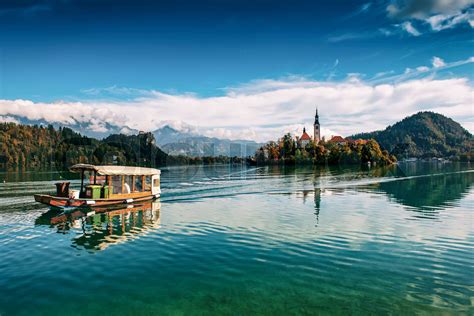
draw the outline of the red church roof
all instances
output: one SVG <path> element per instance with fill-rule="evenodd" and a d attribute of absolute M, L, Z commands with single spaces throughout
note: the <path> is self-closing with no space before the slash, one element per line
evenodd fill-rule
<path fill-rule="evenodd" d="M 339 136 L 333 136 L 330 141 L 331 142 L 346 142 L 346 141 L 343 137 Z"/>
<path fill-rule="evenodd" d="M 305 132 L 303 132 L 302 137 L 301 135 L 300 140 L 311 140 L 311 137 Z"/>

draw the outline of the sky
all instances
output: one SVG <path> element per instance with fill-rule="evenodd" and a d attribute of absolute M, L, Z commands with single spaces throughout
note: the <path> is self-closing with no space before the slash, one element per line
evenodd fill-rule
<path fill-rule="evenodd" d="M 224 0 L 202 1 L 146 1 L 2 0 L 0 6 L 0 120 L 25 123 L 44 122 L 73 127 L 83 132 L 102 135 L 117 131 L 130 133 L 134 130 L 152 131 L 165 125 L 210 136 L 261 141 L 276 139 L 286 132 L 301 133 L 304 125 L 310 132 L 317 106 L 323 135 L 347 135 L 381 129 L 421 110 L 430 110 L 452 117 L 472 133 L 474 129 L 473 103 L 474 55 L 474 0 L 434 0 L 314 1 Z"/>

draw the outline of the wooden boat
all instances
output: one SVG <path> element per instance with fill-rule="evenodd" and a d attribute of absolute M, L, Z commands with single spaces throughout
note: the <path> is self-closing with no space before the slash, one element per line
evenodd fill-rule
<path fill-rule="evenodd" d="M 64 182 L 56 183 L 57 190 L 56 195 L 52 195 L 38 194 L 34 195 L 35 201 L 55 207 L 79 207 L 83 206 L 94 207 L 125 204 L 147 201 L 159 198 L 161 194 L 160 183 L 160 170 L 151 168 L 119 166 L 96 166 L 88 164 L 76 164 L 70 168 L 70 172 L 77 172 L 81 173 L 81 185 L 80 190 L 69 190 L 69 182 Z M 89 173 L 89 184 L 85 186 L 85 175 Z"/>

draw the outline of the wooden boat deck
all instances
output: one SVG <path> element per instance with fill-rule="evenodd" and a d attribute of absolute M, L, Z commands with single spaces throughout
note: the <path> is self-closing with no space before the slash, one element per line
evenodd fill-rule
<path fill-rule="evenodd" d="M 144 194 L 131 196 L 129 195 L 123 195 L 111 198 L 91 199 L 82 198 L 76 199 L 71 199 L 67 197 L 59 197 L 51 195 L 39 194 L 34 195 L 35 201 L 52 206 L 59 207 L 76 207 L 85 206 L 92 207 L 112 205 L 128 204 L 136 202 L 148 201 L 154 199 L 159 198 L 160 194 L 153 195 L 149 193 L 145 195 Z"/>

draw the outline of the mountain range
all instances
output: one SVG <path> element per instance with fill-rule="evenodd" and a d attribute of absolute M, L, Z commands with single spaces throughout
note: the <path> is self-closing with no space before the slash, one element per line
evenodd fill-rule
<path fill-rule="evenodd" d="M 348 138 L 357 139 L 375 139 L 383 149 L 394 155 L 399 159 L 409 158 L 450 157 L 472 156 L 472 150 L 474 146 L 474 140 L 473 135 L 454 120 L 438 113 L 424 111 L 407 117 L 383 130 L 353 135 Z M 179 130 L 169 125 L 165 126 L 153 132 L 157 143 L 164 152 L 171 155 L 181 155 L 193 157 L 216 156 L 245 157 L 254 155 L 257 149 L 264 145 L 253 141 L 220 139 L 213 137 L 208 137 L 200 135 L 190 129 Z"/>
<path fill-rule="evenodd" d="M 157 143 L 162 150 L 168 154 L 173 155 L 181 155 L 195 157 L 214 157 L 219 156 L 242 157 L 253 156 L 258 148 L 262 146 L 263 144 L 253 141 L 243 140 L 236 140 L 222 139 L 214 137 L 208 137 L 191 132 L 180 131 L 166 124 L 165 126 L 153 132 Z"/>
<path fill-rule="evenodd" d="M 205 157 L 215 158 L 220 156 L 241 157 L 253 156 L 258 148 L 264 145 L 253 141 L 221 139 L 199 135 L 196 129 L 190 128 L 175 128 L 168 124 L 150 133 L 144 133 L 132 130 L 128 130 L 128 136 L 117 134 L 107 136 L 101 140 L 88 136 L 83 136 L 70 128 L 46 126 L 41 121 L 39 125 L 31 124 L 0 124 L 0 161 L 9 165 L 27 165 L 38 166 L 44 164 L 48 157 L 57 156 L 56 160 L 66 161 L 73 160 L 78 157 L 85 161 L 85 157 L 91 154 L 98 156 L 91 162 L 98 162 L 105 159 L 108 154 L 116 156 L 125 163 L 136 163 L 140 161 L 129 152 L 140 152 L 139 145 L 143 138 L 149 139 L 153 138 L 152 144 L 146 155 L 152 153 L 156 164 L 171 163 L 179 163 L 178 155 L 183 159 L 195 159 L 197 163 Z M 472 151 L 474 146 L 474 139 L 472 134 L 455 121 L 443 115 L 431 112 L 419 112 L 400 121 L 383 130 L 353 135 L 351 139 L 375 139 L 382 148 L 401 159 L 413 157 L 421 158 L 436 157 L 457 157 L 464 160 L 472 160 L 474 156 Z M 138 157 L 143 157 L 146 153 L 140 153 Z"/>
<path fill-rule="evenodd" d="M 216 157 L 220 156 L 239 157 L 245 157 L 254 155 L 257 149 L 263 145 L 254 141 L 244 140 L 234 140 L 209 137 L 199 134 L 198 129 L 193 126 L 180 122 L 180 128 L 175 127 L 176 122 L 162 122 L 166 125 L 152 132 L 156 139 L 156 144 L 166 153 L 172 155 L 181 155 L 191 157 Z M 85 136 L 97 139 L 105 139 L 112 135 L 118 134 L 135 135 L 139 134 L 139 130 L 127 127 L 104 123 L 103 129 L 96 129 L 89 123 L 59 124 L 58 123 L 50 124 L 44 120 L 29 120 L 18 117 L 14 117 L 16 124 L 29 125 L 33 126 L 36 125 L 46 127 L 50 125 L 57 129 L 65 127 L 69 128 L 78 133 Z"/>

